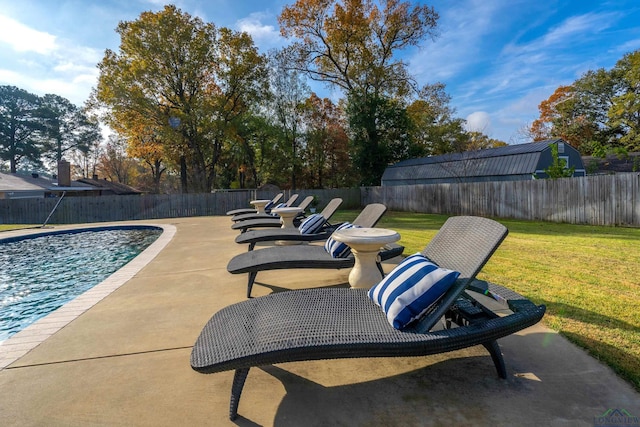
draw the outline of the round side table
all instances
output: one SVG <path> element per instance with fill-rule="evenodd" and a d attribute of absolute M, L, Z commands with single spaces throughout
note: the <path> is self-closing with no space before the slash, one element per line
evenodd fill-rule
<path fill-rule="evenodd" d="M 267 203 L 271 201 L 272 200 L 266 199 L 261 199 L 259 200 L 254 200 L 250 201 L 250 205 L 251 203 L 256 209 L 258 214 L 259 213 L 265 213 L 265 212 L 264 208 Z"/>
<path fill-rule="evenodd" d="M 401 237 L 398 233 L 392 230 L 379 228 L 351 228 L 335 231 L 332 235 L 333 238 L 350 246 L 354 255 L 355 263 L 349 275 L 349 283 L 352 288 L 370 288 L 381 280 L 380 273 L 376 266 L 377 257 L 380 250 L 384 245 L 398 241 Z"/>
<path fill-rule="evenodd" d="M 294 224 L 294 219 L 297 215 L 303 211 L 303 209 L 299 207 L 283 207 L 281 208 L 276 208 L 272 209 L 272 213 L 276 213 L 281 217 L 282 229 L 298 230 L 297 229 Z M 289 245 L 300 244 L 303 242 L 301 241 L 276 240 L 276 245 Z"/>

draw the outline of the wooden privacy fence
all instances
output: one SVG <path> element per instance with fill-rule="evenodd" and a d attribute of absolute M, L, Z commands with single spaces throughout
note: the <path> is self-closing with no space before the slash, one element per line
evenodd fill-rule
<path fill-rule="evenodd" d="M 111 196 L 85 197 L 64 197 L 47 223 L 54 224 L 62 224 L 151 219 L 197 216 L 224 215 L 228 210 L 244 207 L 251 207 L 248 201 L 256 199 L 271 199 L 275 195 L 275 191 L 239 190 L 237 191 L 217 191 L 213 193 L 195 194 Z M 0 200 L 0 224 L 43 224 L 60 198 L 30 198 L 20 199 Z M 308 195 L 315 195 L 319 200 L 319 208 L 323 207 L 331 198 L 338 197 L 344 198 L 341 208 L 358 208 L 360 204 L 360 189 L 329 189 L 327 190 L 304 190 L 296 191 L 290 190 L 282 191 L 284 195 L 281 201 L 286 201 L 293 192 L 299 194 L 296 205 Z"/>
<path fill-rule="evenodd" d="M 496 218 L 508 218 L 582 224 L 640 226 L 640 173 L 623 174 L 547 180 L 394 186 L 343 189 L 283 191 L 285 200 L 294 192 L 299 194 L 298 202 L 308 195 L 315 195 L 320 201 L 320 210 L 331 198 L 340 197 L 344 200 L 340 209 L 356 209 L 369 203 L 385 203 L 390 210 L 455 215 L 475 215 Z M 274 195 L 274 191 L 230 190 L 204 194 L 124 196 L 78 197 L 65 197 L 49 220 L 49 224 L 59 224 L 151 219 L 178 217 L 220 215 L 231 209 L 250 206 L 248 202 L 253 199 L 271 199 Z M 0 200 L 0 224 L 43 224 L 59 199 L 35 199 Z"/>
<path fill-rule="evenodd" d="M 551 180 L 510 181 L 450 184 L 436 184 L 372 187 L 362 188 L 362 203 L 380 202 L 386 204 L 391 210 L 454 215 L 474 215 L 498 218 L 508 218 L 580 224 L 640 226 L 640 173 L 627 173 L 625 174 L 580 177 Z"/>

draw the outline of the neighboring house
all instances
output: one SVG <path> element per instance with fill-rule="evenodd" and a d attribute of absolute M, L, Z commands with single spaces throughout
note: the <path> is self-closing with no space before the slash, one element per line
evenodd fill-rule
<path fill-rule="evenodd" d="M 15 174 L 5 173 L 0 173 L 0 199 L 31 198 L 40 198 L 45 197 L 45 188 L 44 179 L 36 175 L 32 177 L 28 177 Z"/>
<path fill-rule="evenodd" d="M 28 175 L 24 174 L 0 173 L 0 199 L 38 198 L 51 197 L 58 197 L 64 192 L 67 196 L 74 195 L 99 195 L 99 190 L 92 186 L 76 182 L 72 182 L 67 186 L 59 186 L 57 181 L 34 174 Z"/>
<path fill-rule="evenodd" d="M 554 144 L 558 146 L 559 157 L 565 160 L 568 168 L 575 167 L 574 176 L 585 176 L 585 169 L 579 152 L 561 139 L 554 139 L 524 144 L 512 145 L 496 148 L 412 159 L 400 162 L 390 166 L 385 170 L 382 179 L 382 186 L 402 185 L 498 181 L 528 180 L 547 177 L 545 171 L 553 162 L 551 148 Z"/>
<path fill-rule="evenodd" d="M 99 189 L 99 195 L 131 195 L 142 194 L 142 191 L 136 189 L 127 185 L 115 182 L 109 181 L 105 179 L 99 179 L 96 175 L 92 179 L 86 178 L 81 178 L 76 181 L 80 183 L 89 185 L 95 188 Z"/>
<path fill-rule="evenodd" d="M 82 179 L 75 181 L 71 181 L 70 176 L 69 162 L 61 162 L 58 168 L 58 174 L 56 179 L 52 179 L 41 176 L 36 173 L 28 174 L 0 173 L 0 199 L 36 198 L 53 197 L 60 197 L 63 193 L 67 196 L 93 196 L 110 195 L 141 194 L 140 191 L 126 185 L 98 179 Z"/>

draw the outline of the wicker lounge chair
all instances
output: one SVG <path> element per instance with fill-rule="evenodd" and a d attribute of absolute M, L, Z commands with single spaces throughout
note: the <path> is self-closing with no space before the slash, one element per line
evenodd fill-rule
<path fill-rule="evenodd" d="M 228 216 L 233 216 L 245 213 L 256 213 L 258 209 L 252 208 L 239 208 L 237 209 L 231 210 L 226 212 L 227 217 Z M 283 197 L 283 193 L 277 193 L 271 201 L 274 205 Z"/>
<path fill-rule="evenodd" d="M 263 242 L 284 241 L 293 241 L 310 242 L 326 240 L 339 224 L 326 226 L 317 233 L 307 234 L 303 234 L 296 230 L 285 229 L 281 228 L 277 229 L 271 229 L 251 230 L 240 234 L 236 237 L 235 242 L 241 244 L 248 244 L 248 251 L 252 251 L 257 243 Z M 352 224 L 362 227 L 374 227 L 385 212 L 387 208 L 381 204 L 371 204 L 366 206 L 357 217 L 353 220 Z"/>
<path fill-rule="evenodd" d="M 354 267 L 355 259 L 352 253 L 347 258 L 332 258 L 322 245 L 308 245 L 300 246 L 294 245 L 292 246 L 279 246 L 250 251 L 237 255 L 230 260 L 226 270 L 233 274 L 241 274 L 248 273 L 247 290 L 247 297 L 250 298 L 253 285 L 259 271 L 263 271 L 283 269 L 341 269 Z M 380 263 L 402 254 L 404 247 L 396 244 L 390 244 L 381 250 L 377 262 L 377 267 L 383 277 L 384 273 Z M 363 219 L 369 219 L 375 225 L 386 210 L 386 206 L 379 204 L 370 204 L 367 214 Z"/>
<path fill-rule="evenodd" d="M 240 221 L 233 224 L 231 228 L 235 230 L 239 230 L 243 233 L 250 229 L 261 228 L 278 228 L 282 226 L 279 217 L 266 218 Z M 330 200 L 321 213 L 327 221 L 330 219 L 342 202 L 342 198 L 335 198 Z"/>
<path fill-rule="evenodd" d="M 537 323 L 545 312 L 545 306 L 537 306 L 517 294 L 499 286 L 472 280 L 507 234 L 506 229 L 492 220 L 470 217 L 455 217 L 449 219 L 422 253 L 440 266 L 460 271 L 460 277 L 431 310 L 408 329 L 398 330 L 391 326 L 382 310 L 370 300 L 365 289 L 345 289 L 325 288 L 280 292 L 234 304 L 223 309 L 214 315 L 205 326 L 195 344 L 191 354 L 191 367 L 198 372 L 207 373 L 235 370 L 230 403 L 230 418 L 235 420 L 242 390 L 250 368 L 284 362 L 340 358 L 420 356 L 451 351 L 481 344 L 488 350 L 500 377 L 506 378 L 506 370 L 503 358 L 496 340 Z M 499 317 L 464 292 L 467 287 L 493 297 L 512 310 L 513 314 Z M 431 330 L 444 317 L 446 326 L 455 323 L 459 327 Z"/>

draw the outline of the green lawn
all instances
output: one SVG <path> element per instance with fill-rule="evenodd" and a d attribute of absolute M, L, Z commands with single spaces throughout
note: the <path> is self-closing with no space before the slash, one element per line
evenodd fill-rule
<path fill-rule="evenodd" d="M 28 228 L 33 227 L 32 225 L 14 224 L 0 224 L 0 232 L 5 231 L 15 230 L 24 228 Z"/>
<path fill-rule="evenodd" d="M 477 278 L 507 286 L 538 304 L 545 304 L 548 308 L 543 322 L 611 367 L 640 391 L 640 228 L 606 227 L 509 220 L 500 220 L 509 230 L 509 235 Z M 448 216 L 397 212 L 387 212 L 378 225 L 398 231 L 402 237 L 400 243 L 406 247 L 405 255 L 420 251 L 445 221 Z M 334 216 L 334 220 L 352 220 L 358 212 L 340 212 Z"/>

